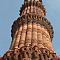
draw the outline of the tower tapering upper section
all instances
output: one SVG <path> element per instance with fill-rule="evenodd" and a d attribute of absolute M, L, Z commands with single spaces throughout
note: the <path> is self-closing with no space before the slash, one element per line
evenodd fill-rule
<path fill-rule="evenodd" d="M 24 4 L 22 6 L 20 10 L 20 17 L 15 21 L 14 22 L 12 26 L 11 35 L 12 33 L 11 37 L 12 35 L 12 40 L 11 47 L 9 48 L 13 49 L 17 47 L 17 48 L 21 48 L 23 46 L 29 46 L 29 45 L 33 46 L 37 45 L 35 46 L 41 46 L 43 48 L 47 48 L 51 50 L 53 50 L 52 48 L 52 44 L 51 40 L 52 42 L 53 32 L 53 28 L 51 24 L 47 19 L 48 18 L 43 17 L 46 15 L 45 9 L 42 3 L 42 0 L 24 0 Z"/>
<path fill-rule="evenodd" d="M 52 44 L 53 30 L 53 28 L 51 24 L 47 19 L 48 18 L 43 17 L 46 15 L 45 9 L 42 3 L 42 0 L 24 0 L 24 4 L 22 6 L 20 10 L 20 17 L 15 21 L 14 22 L 12 26 L 11 34 L 12 38 L 12 42 L 10 48 L 11 49 L 24 47 L 22 46 L 33 46 L 31 47 L 38 46 L 40 48 L 46 48 L 50 50 L 51 51 L 53 51 Z"/>
<path fill-rule="evenodd" d="M 55 55 L 54 50 L 52 46 L 53 31 L 53 28 L 51 24 L 46 17 L 45 18 L 46 13 L 45 9 L 42 3 L 42 0 L 24 0 L 24 4 L 22 6 L 20 10 L 20 17 L 16 20 L 14 22 L 12 26 L 11 34 L 12 40 L 11 45 L 9 51 L 5 52 L 7 53 L 5 55 L 4 53 L 3 60 L 58 60 L 56 54 Z"/>
<path fill-rule="evenodd" d="M 20 13 L 21 16 L 27 14 L 35 14 L 41 16 L 45 16 L 46 14 L 45 8 L 44 7 L 42 3 L 42 0 L 24 0 L 24 3 L 21 8 Z"/>

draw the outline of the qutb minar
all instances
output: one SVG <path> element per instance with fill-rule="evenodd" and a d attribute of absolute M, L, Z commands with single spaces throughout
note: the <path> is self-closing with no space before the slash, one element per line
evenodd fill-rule
<path fill-rule="evenodd" d="M 13 26 L 12 24 L 11 35 L 12 39 L 11 44 L 9 50 L 3 55 L 4 56 L 0 58 L 0 60 L 60 60 L 60 59 L 56 54 L 52 46 L 53 32 L 54 34 L 53 28 L 51 24 L 47 18 L 45 17 L 46 15 L 46 11 L 42 3 L 42 0 L 24 0 L 24 4 L 22 6 L 20 10 L 20 17 L 18 17 L 18 19 L 14 21 Z"/>

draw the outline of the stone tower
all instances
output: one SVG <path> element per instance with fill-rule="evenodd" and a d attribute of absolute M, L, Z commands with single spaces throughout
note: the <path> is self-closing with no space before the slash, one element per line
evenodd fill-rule
<path fill-rule="evenodd" d="M 4 55 L 2 60 L 58 60 L 58 56 L 57 58 L 55 51 L 54 53 L 54 50 L 52 46 L 53 31 L 53 28 L 51 24 L 45 16 L 46 16 L 46 12 L 44 7 L 42 3 L 42 0 L 24 0 L 24 4 L 22 6 L 20 10 L 20 17 L 18 17 L 18 19 L 14 21 L 14 22 L 12 26 L 11 34 L 12 38 L 11 47 L 10 45 L 9 51 L 7 51 Z"/>

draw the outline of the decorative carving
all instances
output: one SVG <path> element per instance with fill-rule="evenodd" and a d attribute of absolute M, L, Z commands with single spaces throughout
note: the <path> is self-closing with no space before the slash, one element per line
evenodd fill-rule
<path fill-rule="evenodd" d="M 46 15 L 46 11 L 43 4 L 42 5 L 42 0 L 24 0 L 24 3 L 21 8 L 20 13 L 20 17 L 16 20 L 14 22 L 12 26 L 11 34 L 12 40 L 10 48 L 11 51 L 7 51 L 4 55 L 2 60 L 58 60 L 56 54 L 55 54 L 53 49 L 52 46 L 52 41 L 53 35 L 54 31 L 53 33 L 53 28 L 51 24 L 48 20 L 48 19 L 44 17 Z"/>
<path fill-rule="evenodd" d="M 32 55 L 32 59 L 34 60 L 38 60 L 39 58 L 39 56 L 38 47 L 36 46 L 33 47 Z"/>
<path fill-rule="evenodd" d="M 28 56 L 28 58 L 31 58 L 31 48 L 28 46 L 26 46 L 26 53 Z"/>

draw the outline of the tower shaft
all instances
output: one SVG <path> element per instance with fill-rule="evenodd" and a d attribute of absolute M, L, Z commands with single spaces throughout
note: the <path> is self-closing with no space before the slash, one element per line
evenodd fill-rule
<path fill-rule="evenodd" d="M 51 24 L 46 17 L 45 18 L 46 13 L 45 9 L 42 3 L 42 0 L 24 0 L 24 4 L 22 6 L 20 10 L 20 17 L 16 20 L 14 22 L 12 26 L 11 34 L 12 40 L 11 45 L 9 51 L 8 50 L 4 56 L 4 60 L 7 60 L 5 59 L 10 60 L 15 60 L 13 59 L 18 60 L 57 60 L 57 57 L 52 46 L 53 31 L 53 28 Z"/>

